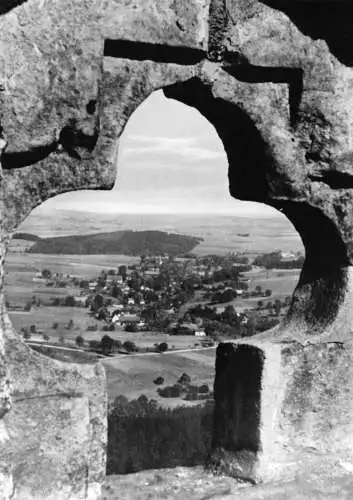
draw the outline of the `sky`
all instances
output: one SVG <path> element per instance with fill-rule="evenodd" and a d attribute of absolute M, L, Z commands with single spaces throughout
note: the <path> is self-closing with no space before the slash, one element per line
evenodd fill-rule
<path fill-rule="evenodd" d="M 166 98 L 162 91 L 156 91 L 138 107 L 130 118 L 120 139 L 119 148 L 117 181 L 112 191 L 84 191 L 61 195 L 44 203 L 49 210 L 54 208 L 105 213 L 134 213 L 231 214 L 243 216 L 267 216 L 276 215 L 275 210 L 265 205 L 235 200 L 229 196 L 227 172 L 227 158 L 221 141 L 212 125 L 196 110 L 172 99 Z"/>

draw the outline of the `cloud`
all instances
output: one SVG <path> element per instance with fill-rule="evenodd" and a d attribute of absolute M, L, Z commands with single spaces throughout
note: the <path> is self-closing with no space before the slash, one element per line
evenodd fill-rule
<path fill-rule="evenodd" d="M 121 158 L 134 157 L 138 157 L 146 155 L 152 155 L 156 157 L 167 154 L 176 156 L 185 159 L 190 162 L 217 160 L 226 160 L 226 155 L 224 151 L 221 147 L 215 148 L 202 147 L 199 140 L 195 138 L 186 137 L 165 137 L 134 135 L 128 137 L 126 146 L 122 148 L 121 154 Z"/>

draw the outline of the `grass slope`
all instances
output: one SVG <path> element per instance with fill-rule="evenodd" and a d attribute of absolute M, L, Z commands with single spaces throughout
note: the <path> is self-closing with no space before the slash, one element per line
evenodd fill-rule
<path fill-rule="evenodd" d="M 212 388 L 215 372 L 215 349 L 208 350 L 199 350 L 191 352 L 175 352 L 171 353 L 121 357 L 117 357 L 114 359 L 105 359 L 103 362 L 107 375 L 108 395 L 113 398 L 119 395 L 124 395 L 130 399 L 136 398 L 143 394 L 151 398 L 157 399 L 159 403 L 165 406 L 176 406 L 182 404 L 188 405 L 189 403 L 179 398 L 161 398 L 157 392 L 157 386 L 152 382 L 156 377 L 161 376 L 165 379 L 165 385 L 173 385 L 184 371 L 190 376 L 193 383 L 199 384 L 206 383 Z"/>

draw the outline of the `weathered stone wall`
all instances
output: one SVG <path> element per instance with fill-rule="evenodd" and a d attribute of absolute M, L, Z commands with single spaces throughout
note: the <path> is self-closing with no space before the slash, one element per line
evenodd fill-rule
<path fill-rule="evenodd" d="M 5 0 L 0 7 L 0 148 L 1 152 L 0 283 L 1 302 L 0 341 L 0 436 L 3 443 L 0 452 L 0 479 L 3 498 L 96 498 L 104 472 L 105 420 L 104 374 L 100 367 L 67 365 L 30 351 L 13 330 L 3 304 L 3 267 L 9 237 L 36 205 L 57 194 L 76 189 L 111 189 L 116 175 L 117 140 L 132 112 L 152 91 L 163 87 L 166 95 L 196 108 L 212 123 L 223 142 L 229 161 L 229 187 L 233 197 L 267 203 L 285 213 L 302 237 L 306 252 L 306 261 L 285 322 L 270 335 L 273 341 L 347 342 L 350 338 L 352 317 L 353 199 L 352 131 L 353 119 L 353 62 L 351 21 L 353 8 L 348 1 L 335 2 L 294 0 L 26 0 Z M 254 386 L 250 389 L 250 412 L 255 403 Z M 267 396 L 260 390 L 259 401 Z"/>

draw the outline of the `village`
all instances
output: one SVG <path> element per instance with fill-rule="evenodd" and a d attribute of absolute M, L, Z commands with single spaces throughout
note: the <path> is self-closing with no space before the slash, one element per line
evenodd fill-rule
<path fill-rule="evenodd" d="M 267 278 L 274 268 L 280 268 L 283 272 L 300 267 L 303 257 L 299 254 L 279 252 L 268 254 L 252 256 L 248 254 L 233 253 L 223 256 L 218 255 L 173 257 L 166 255 L 141 255 L 138 263 L 122 265 L 101 271 L 97 276 L 88 279 L 77 275 L 52 272 L 48 267 L 36 271 L 32 278 L 33 284 L 46 289 L 46 294 L 41 298 L 34 294 L 25 304 L 7 303 L 9 312 L 14 314 L 21 309 L 26 312 L 48 308 L 71 313 L 67 320 L 66 330 L 76 332 L 77 336 L 71 336 L 71 345 L 110 354 L 122 349 L 121 341 L 114 342 L 115 333 L 124 332 L 128 338 L 127 352 L 135 351 L 139 349 L 131 340 L 137 332 L 146 332 L 171 336 L 197 336 L 197 344 L 204 347 L 211 346 L 224 338 L 236 338 L 248 336 L 275 326 L 289 307 L 289 295 L 278 299 L 271 288 L 259 285 L 253 286 L 255 276 L 265 272 Z M 57 337 L 33 324 L 24 326 L 20 329 L 25 339 L 31 342 L 41 340 L 65 344 L 63 332 Z M 89 324 L 84 332 L 73 327 L 79 310 L 86 316 L 95 320 L 95 324 Z M 59 331 L 54 312 L 52 330 Z M 163 341 L 163 349 L 172 347 Z M 105 335 L 105 343 L 101 344 L 101 337 Z M 107 343 L 107 337 L 112 340 Z"/>

